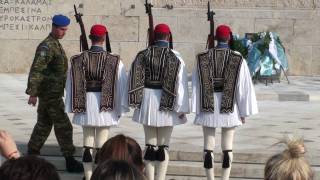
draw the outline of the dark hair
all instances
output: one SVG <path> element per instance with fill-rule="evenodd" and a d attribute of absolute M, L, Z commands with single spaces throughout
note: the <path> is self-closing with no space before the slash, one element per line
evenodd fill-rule
<path fill-rule="evenodd" d="M 100 42 L 105 40 L 105 36 L 101 36 L 89 35 L 89 39 L 90 38 L 92 42 Z"/>
<path fill-rule="evenodd" d="M 171 35 L 163 33 L 162 33 L 154 33 L 155 40 L 166 40 L 167 37 Z"/>
<path fill-rule="evenodd" d="M 137 170 L 136 167 L 126 161 L 120 160 L 108 160 L 98 165 L 93 174 L 91 177 L 91 180 L 146 180 L 141 171 Z"/>
<path fill-rule="evenodd" d="M 60 178 L 54 166 L 45 160 L 35 156 L 25 156 L 17 159 L 11 159 L 6 161 L 0 168 L 0 174 L 1 180 L 60 180 Z"/>
<path fill-rule="evenodd" d="M 218 40 L 216 41 L 221 42 L 228 42 L 230 39 L 230 37 L 220 37 L 216 39 Z"/>
<path fill-rule="evenodd" d="M 143 171 L 144 167 L 143 161 L 142 158 L 142 151 L 140 145 L 133 139 L 127 136 L 124 136 L 122 133 L 111 138 L 106 142 L 105 142 L 100 151 L 98 157 L 99 155 L 98 162 L 99 164 L 111 159 L 116 160 L 123 160 L 127 161 L 141 171 Z"/>

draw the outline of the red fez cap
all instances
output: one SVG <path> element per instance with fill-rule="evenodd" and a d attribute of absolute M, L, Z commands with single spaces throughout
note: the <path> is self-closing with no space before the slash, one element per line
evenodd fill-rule
<path fill-rule="evenodd" d="M 160 24 L 156 25 L 156 26 L 154 30 L 155 33 L 157 33 L 170 34 L 171 32 L 169 26 L 165 24 Z"/>
<path fill-rule="evenodd" d="M 231 30 L 229 26 L 225 25 L 221 25 L 217 27 L 216 32 L 216 37 L 219 38 L 229 38 L 230 36 Z"/>
<path fill-rule="evenodd" d="M 100 36 L 103 36 L 108 32 L 106 27 L 105 26 L 100 24 L 95 24 L 97 25 L 93 25 L 90 31 L 90 35 L 98 36 L 102 37 Z"/>

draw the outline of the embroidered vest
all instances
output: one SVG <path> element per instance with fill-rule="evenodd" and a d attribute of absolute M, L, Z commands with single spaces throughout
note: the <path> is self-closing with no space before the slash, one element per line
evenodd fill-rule
<path fill-rule="evenodd" d="M 115 93 L 116 89 L 116 85 L 118 73 L 118 68 L 120 60 L 120 57 L 116 55 L 112 55 L 104 51 L 100 52 L 84 51 L 79 55 L 73 56 L 70 61 L 71 61 L 72 95 L 72 112 L 77 113 L 86 112 L 86 92 L 101 92 L 101 96 L 100 111 L 112 111 L 114 107 Z"/>
<path fill-rule="evenodd" d="M 243 61 L 242 56 L 229 49 L 221 49 L 216 48 L 208 50 L 207 52 L 198 54 L 197 59 L 198 72 L 199 76 L 200 86 L 200 92 L 201 112 L 214 112 L 214 92 L 222 92 L 222 99 L 220 113 L 230 113 L 234 111 L 233 107 L 234 107 L 235 90 L 242 61 Z"/>
<path fill-rule="evenodd" d="M 136 58 L 132 64 L 131 71 L 129 77 L 129 105 L 132 107 L 139 108 L 141 104 L 143 96 L 143 88 L 147 87 L 148 88 L 162 89 L 162 93 L 159 110 L 164 111 L 173 111 L 174 109 L 175 101 L 177 93 L 176 91 L 177 87 L 178 73 L 180 65 L 180 61 L 173 52 L 169 48 L 165 47 L 160 47 L 152 46 L 143 51 L 139 52 Z"/>

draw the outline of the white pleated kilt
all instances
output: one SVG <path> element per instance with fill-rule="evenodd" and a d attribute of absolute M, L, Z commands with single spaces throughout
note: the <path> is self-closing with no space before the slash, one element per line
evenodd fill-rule
<path fill-rule="evenodd" d="M 235 102 L 234 105 L 234 111 L 231 113 L 220 113 L 220 107 L 221 103 L 222 93 L 214 93 L 214 106 L 215 110 L 214 113 L 208 112 L 201 112 L 196 115 L 195 119 L 194 124 L 208 127 L 221 128 L 225 128 L 241 126 L 242 124 L 240 117 L 238 108 Z"/>
<path fill-rule="evenodd" d="M 86 95 L 86 101 L 87 99 L 86 106 L 86 112 L 84 113 L 76 113 L 74 114 L 72 122 L 75 124 L 83 126 L 101 127 L 110 126 L 115 126 L 119 124 L 119 117 L 121 113 L 117 113 L 117 110 L 110 111 L 106 112 L 100 112 L 100 108 L 101 92 L 87 92 Z"/>
<path fill-rule="evenodd" d="M 179 116 L 177 112 L 169 111 L 159 111 L 161 95 L 162 95 L 162 90 L 160 89 L 154 89 L 144 88 L 143 100 L 142 101 L 140 109 L 135 109 L 133 116 L 133 121 L 137 122 L 141 124 L 149 126 L 158 127 L 173 126 L 186 123 L 187 119 L 186 118 L 182 119 L 181 119 L 177 116 Z"/>

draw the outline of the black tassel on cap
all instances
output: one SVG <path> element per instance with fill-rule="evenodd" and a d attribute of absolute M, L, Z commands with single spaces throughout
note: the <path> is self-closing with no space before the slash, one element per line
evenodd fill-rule
<path fill-rule="evenodd" d="M 231 160 L 230 159 L 229 152 L 232 152 L 232 150 L 224 150 L 223 153 L 223 159 L 222 168 L 226 168 L 225 169 L 230 167 Z"/>
<path fill-rule="evenodd" d="M 172 49 L 173 49 L 173 39 L 171 31 L 170 33 L 169 44 L 169 48 Z"/>
<path fill-rule="evenodd" d="M 213 168 L 213 164 L 212 162 L 213 160 L 212 155 L 213 151 L 211 150 L 204 150 L 205 154 L 204 161 L 204 168 L 209 169 Z"/>
<path fill-rule="evenodd" d="M 112 52 L 111 47 L 110 40 L 107 32 L 106 34 L 106 43 L 105 41 L 106 45 L 106 48 L 107 52 L 111 53 Z"/>
<path fill-rule="evenodd" d="M 144 157 L 145 160 L 154 161 L 156 160 L 156 154 L 155 147 L 156 147 L 155 145 L 147 144 L 146 145 L 147 147 Z"/>

